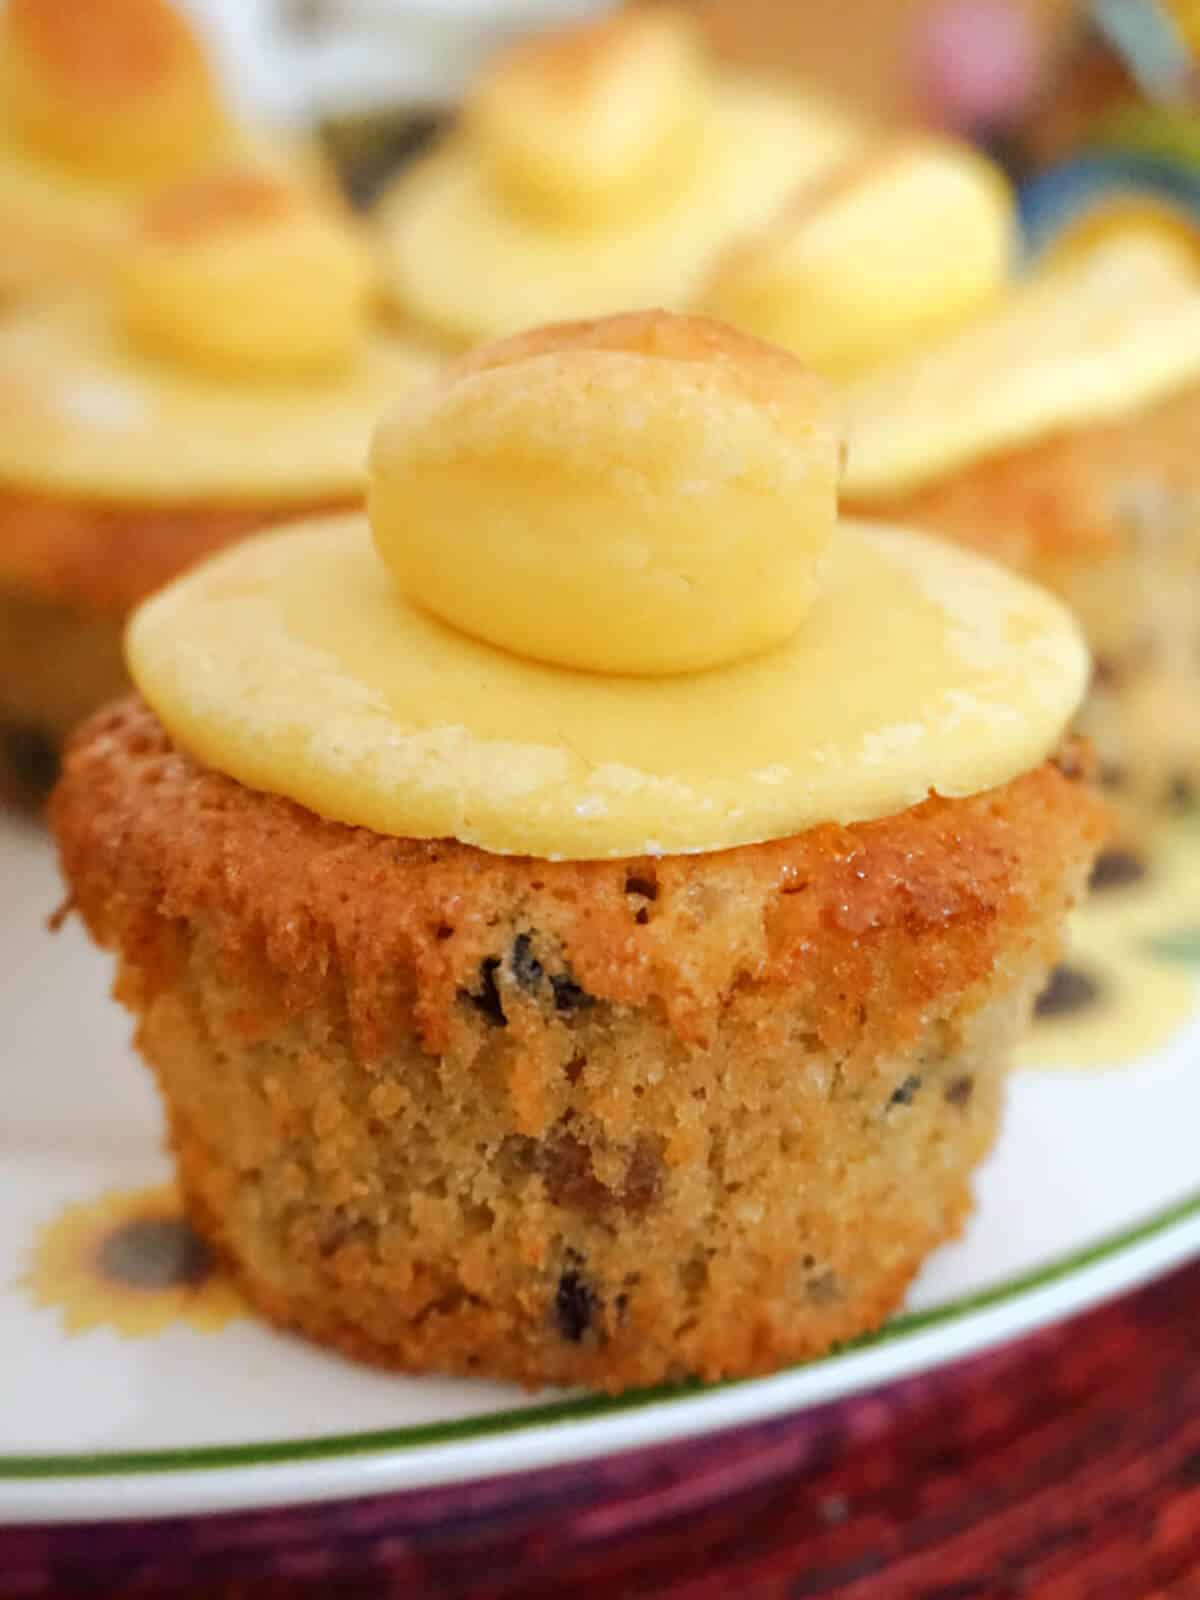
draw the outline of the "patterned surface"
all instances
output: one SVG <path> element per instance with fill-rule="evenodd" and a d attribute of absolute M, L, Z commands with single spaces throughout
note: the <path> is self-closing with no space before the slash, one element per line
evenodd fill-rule
<path fill-rule="evenodd" d="M 73 1335 L 108 1326 L 126 1337 L 150 1337 L 180 1318 L 200 1332 L 214 1332 L 245 1311 L 239 1295 L 219 1269 L 216 1259 L 184 1218 L 182 1200 L 174 1183 L 142 1190 L 112 1191 L 91 1203 L 71 1206 L 38 1236 L 22 1285 L 39 1305 L 58 1308 L 65 1333 Z"/>
<path fill-rule="evenodd" d="M 1200 1312 L 1200 1263 L 1120 1302 L 970 1364 L 796 1420 L 772 1423 L 723 1438 L 527 1478 L 516 1501 L 510 1484 L 492 1483 L 299 1511 L 160 1524 L 0 1531 L 0 1597 L 187 1595 L 207 1600 L 435 1596 L 440 1600 L 529 1600 L 558 1595 L 707 1600 L 841 1596 L 848 1600 L 980 1600 L 1035 1595 L 1041 1600 L 1131 1600 L 1146 1595 L 1181 1600 L 1200 1594 L 1200 1367 L 1195 1358 Z"/>

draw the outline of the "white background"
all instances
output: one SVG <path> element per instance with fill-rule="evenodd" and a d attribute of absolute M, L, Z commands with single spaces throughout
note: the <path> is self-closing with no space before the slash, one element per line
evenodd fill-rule
<path fill-rule="evenodd" d="M 438 104 L 453 98 L 487 52 L 508 36 L 606 8 L 612 0 L 176 0 L 205 27 L 235 91 L 245 104 L 274 119 L 294 122 L 360 105 Z M 308 29 L 287 24 L 287 16 L 309 10 L 316 20 Z"/>

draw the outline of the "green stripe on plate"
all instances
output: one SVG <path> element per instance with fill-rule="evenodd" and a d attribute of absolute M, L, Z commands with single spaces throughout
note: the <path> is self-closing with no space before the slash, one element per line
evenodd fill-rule
<path fill-rule="evenodd" d="M 483 1439 L 565 1422 L 577 1422 L 691 1398 L 699 1394 L 761 1380 L 740 1379 L 708 1387 L 698 1382 L 627 1392 L 618 1396 L 590 1395 L 467 1418 L 377 1431 L 237 1445 L 128 1452 L 0 1456 L 0 1481 L 172 1472 L 299 1462 L 394 1451 Z M 851 1353 L 900 1341 L 922 1331 L 943 1326 L 1063 1280 L 1092 1265 L 1112 1258 L 1200 1214 L 1199 1191 L 1143 1221 L 1099 1240 L 1095 1244 L 990 1287 L 919 1312 L 902 1314 L 877 1331 L 844 1345 L 806 1366 L 825 1364 Z"/>

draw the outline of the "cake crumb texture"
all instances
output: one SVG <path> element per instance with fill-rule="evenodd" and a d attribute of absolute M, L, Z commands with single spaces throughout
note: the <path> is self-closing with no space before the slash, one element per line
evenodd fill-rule
<path fill-rule="evenodd" d="M 1063 911 L 1080 890 L 1106 823 L 1075 752 L 971 800 L 931 800 L 894 817 L 704 856 L 561 864 L 494 855 L 452 842 L 398 840 L 333 823 L 193 764 L 138 700 L 97 716 L 73 740 L 51 813 L 72 898 L 99 943 L 118 952 L 117 994 L 138 1016 L 138 1044 L 159 1078 L 184 1185 L 197 1223 L 265 1314 L 358 1357 L 398 1367 L 609 1387 L 767 1371 L 875 1326 L 896 1306 L 925 1254 L 958 1230 L 969 1208 L 969 1173 L 993 1140 L 1010 1049 L 1058 947 Z"/>

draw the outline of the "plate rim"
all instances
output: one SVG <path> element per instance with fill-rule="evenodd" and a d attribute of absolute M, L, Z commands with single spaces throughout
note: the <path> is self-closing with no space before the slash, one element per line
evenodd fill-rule
<path fill-rule="evenodd" d="M 716 1432 L 773 1417 L 806 1412 L 937 1366 L 941 1367 L 1078 1312 L 1200 1256 L 1200 1195 L 1200 1188 L 1120 1229 L 976 1291 L 906 1314 L 828 1354 L 767 1377 L 637 1390 L 614 1396 L 590 1393 L 467 1417 L 395 1428 L 237 1444 L 110 1452 L 0 1454 L 0 1522 L 105 1520 L 243 1510 L 420 1489 L 516 1474 Z M 501 1438 L 510 1441 L 503 1460 L 488 1454 Z M 666 1408 L 673 1422 L 665 1431 L 653 1425 Z"/>

